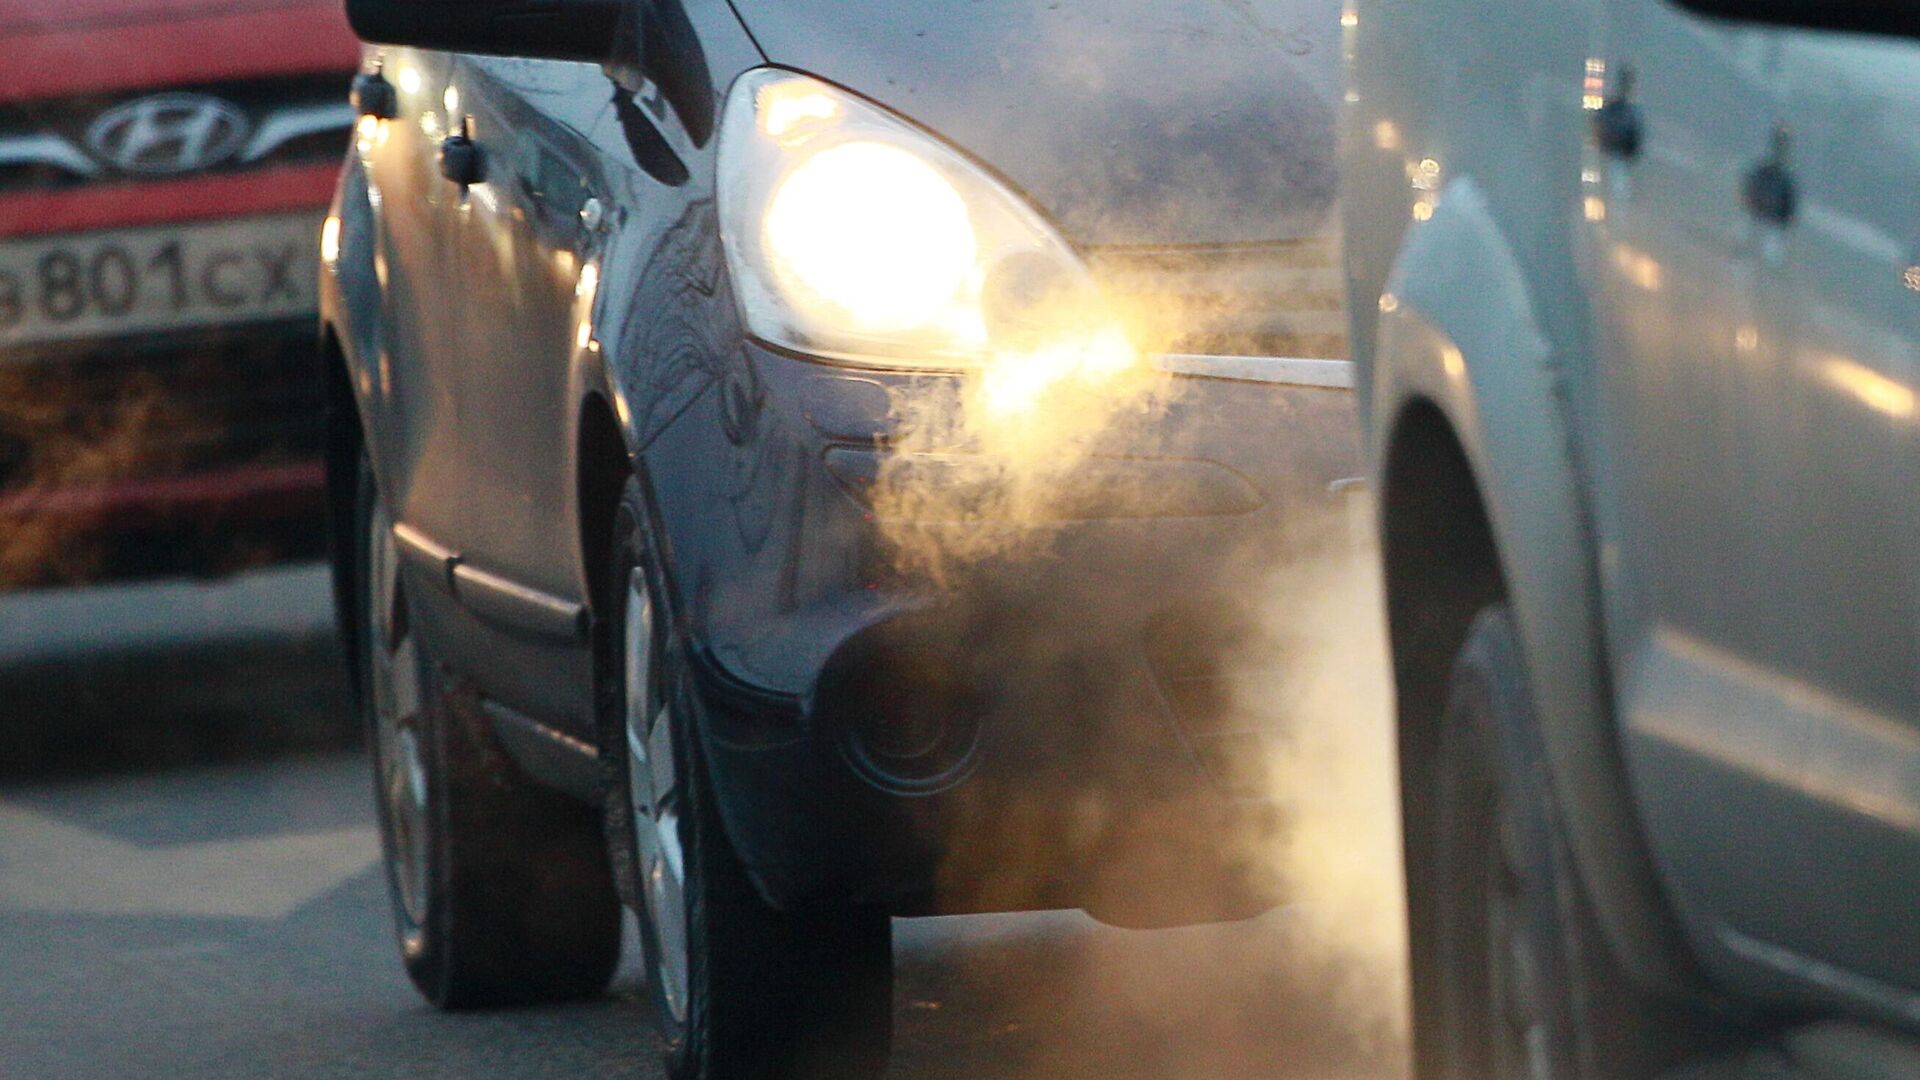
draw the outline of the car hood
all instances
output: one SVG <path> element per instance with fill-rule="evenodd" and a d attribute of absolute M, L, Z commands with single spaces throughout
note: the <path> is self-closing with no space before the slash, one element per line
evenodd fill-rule
<path fill-rule="evenodd" d="M 1336 128 L 1339 76 L 1338 0 L 951 0 L 906 4 L 893 0 L 735 0 L 736 9 L 770 61 L 843 85 L 922 124 L 1001 173 L 1081 246 L 1222 244 L 1297 239 L 1327 227 L 1336 194 Z"/>

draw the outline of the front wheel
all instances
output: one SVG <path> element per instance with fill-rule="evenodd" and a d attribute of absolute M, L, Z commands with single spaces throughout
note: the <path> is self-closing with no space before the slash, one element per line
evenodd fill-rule
<path fill-rule="evenodd" d="M 803 913 L 779 911 L 767 903 L 749 879 L 724 829 L 698 741 L 697 697 L 687 680 L 671 622 L 659 600 L 665 590 L 647 542 L 646 511 L 639 483 L 629 480 L 616 524 L 598 657 L 603 764 L 608 776 L 607 833 L 626 898 L 639 915 L 658 1020 L 667 1045 L 667 1069 L 673 1080 L 864 1080 L 883 1076 L 891 1045 L 892 977 L 890 922 L 882 912 L 851 907 Z"/>
<path fill-rule="evenodd" d="M 1517 635 L 1505 605 L 1492 605 L 1479 614 L 1457 658 L 1439 739 L 1430 828 L 1408 834 L 1427 836 L 1428 851 L 1410 853 L 1409 886 L 1416 927 L 1427 926 L 1434 940 L 1414 943 L 1415 1061 L 1420 1080 L 1630 1080 L 1652 1076 L 1702 1050 L 1712 1030 L 1703 1018 L 1637 991 L 1612 957 L 1566 846 Z"/>

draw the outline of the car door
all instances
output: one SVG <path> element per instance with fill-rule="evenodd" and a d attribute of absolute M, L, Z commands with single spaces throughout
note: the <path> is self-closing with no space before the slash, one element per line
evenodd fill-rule
<path fill-rule="evenodd" d="M 1745 173 L 1768 147 L 1778 117 L 1767 81 L 1764 32 L 1708 24 L 1661 0 L 1603 0 L 1604 19 L 1587 65 L 1584 103 L 1594 123 L 1582 172 L 1582 224 L 1594 323 L 1595 502 L 1612 669 L 1630 774 L 1659 868 L 1697 940 L 1711 942 L 1716 920 L 1701 859 L 1739 825 L 1696 797 L 1702 776 L 1714 768 L 1715 693 L 1757 660 L 1759 623 L 1775 617 L 1769 595 L 1784 574 L 1781 551 L 1763 523 L 1793 501 L 1779 485 L 1775 374 L 1780 334 L 1759 302 L 1757 282 L 1766 241 L 1741 201 Z M 1743 833 L 1727 858 L 1745 878 L 1758 869 L 1757 850 Z"/>
<path fill-rule="evenodd" d="M 1736 944 L 1776 959 L 1806 958 L 1869 983 L 1920 991 L 1920 910 L 1911 893 L 1920 876 L 1920 619 L 1915 588 L 1920 561 L 1920 461 L 1915 455 L 1916 387 L 1920 387 L 1920 192 L 1911 181 L 1920 169 L 1920 48 L 1908 41 L 1796 30 L 1769 31 L 1789 148 L 1784 166 L 1797 200 L 1777 258 L 1761 275 L 1762 305 L 1778 313 L 1782 339 L 1773 373 L 1779 423 L 1771 441 L 1790 500 L 1762 521 L 1783 551 L 1782 574 L 1769 593 L 1773 616 L 1754 630 L 1769 697 L 1740 741 L 1742 766 L 1760 777 L 1732 808 L 1765 842 L 1747 892 L 1725 895 L 1725 919 Z"/>
<path fill-rule="evenodd" d="M 572 460 L 573 425 L 579 397 L 573 386 L 575 353 L 592 346 L 591 313 L 604 220 L 593 150 L 583 136 L 610 107 L 610 81 L 597 65 L 498 57 L 461 56 L 442 96 L 449 124 L 462 129 L 479 151 L 480 181 L 464 187 L 446 178 L 458 206 L 449 223 L 449 254 L 462 286 L 450 309 L 458 360 L 447 373 L 457 404 L 461 471 L 456 494 L 463 504 L 438 540 L 459 555 L 454 589 L 481 625 L 454 647 L 472 654 L 462 666 L 494 699 L 582 734 L 589 716 L 591 677 L 583 632 L 584 595 Z"/>
<path fill-rule="evenodd" d="M 1907 589 L 1911 528 L 1893 517 L 1903 454 L 1889 440 L 1902 382 L 1862 340 L 1856 300 L 1840 299 L 1833 241 L 1865 231 L 1826 215 L 1836 230 L 1823 239 L 1809 225 L 1824 212 L 1790 197 L 1808 162 L 1823 157 L 1821 187 L 1837 193 L 1853 145 L 1810 146 L 1784 79 L 1781 31 L 1699 19 L 1662 0 L 1612 0 L 1589 87 L 1591 107 L 1625 99 L 1636 152 L 1596 139 L 1584 207 L 1599 345 L 1595 371 L 1601 399 L 1596 495 L 1615 685 L 1630 773 L 1660 870 L 1705 959 L 1736 978 L 1775 986 L 1782 971 L 1808 980 L 1813 960 L 1861 969 L 1901 916 L 1879 907 L 1892 846 L 1863 837 L 1900 783 L 1868 758 L 1889 748 L 1912 685 L 1912 607 Z M 1909 965 L 1909 959 L 1885 955 L 1880 972 Z"/>
<path fill-rule="evenodd" d="M 459 500 L 438 497 L 458 482 L 459 453 L 450 436 L 457 424 L 449 391 L 458 353 L 454 323 L 444 317 L 462 291 L 459 281 L 450 273 L 449 220 L 455 209 L 455 195 L 440 178 L 436 157 L 445 130 L 442 99 L 453 58 L 443 53 L 390 47 L 374 54 L 381 73 L 395 87 L 396 115 L 387 122 L 362 121 L 356 138 L 374 221 L 375 273 L 382 295 L 375 338 L 381 345 L 366 393 L 381 421 L 368 427 L 385 490 L 399 520 L 432 535 L 450 528 Z"/>

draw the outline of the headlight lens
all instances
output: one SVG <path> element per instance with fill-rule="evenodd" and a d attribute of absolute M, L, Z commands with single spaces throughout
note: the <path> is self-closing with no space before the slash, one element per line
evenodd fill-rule
<path fill-rule="evenodd" d="M 794 166 L 775 188 L 762 223 L 762 244 L 784 295 L 855 332 L 880 335 L 908 333 L 936 319 L 947 305 L 962 294 L 976 259 L 975 235 L 967 207 L 951 183 L 921 159 L 896 147 L 873 141 L 849 141 L 821 149 Z"/>
<path fill-rule="evenodd" d="M 729 95 L 720 143 L 718 197 L 723 239 L 749 331 L 767 342 L 817 356 L 876 367 L 954 369 L 980 366 L 1004 351 L 1077 353 L 1096 338 L 1102 362 L 1111 363 L 1115 330 L 1101 312 L 1098 293 L 1076 256 L 1044 220 L 978 167 L 921 130 L 856 97 L 807 76 L 767 69 L 743 75 Z"/>

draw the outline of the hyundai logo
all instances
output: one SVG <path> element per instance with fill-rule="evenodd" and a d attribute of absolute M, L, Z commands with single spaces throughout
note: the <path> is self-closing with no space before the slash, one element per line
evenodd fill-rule
<path fill-rule="evenodd" d="M 124 171 L 148 174 L 174 174 L 206 169 L 228 160 L 239 150 L 247 132 L 247 118 L 238 108 L 218 98 L 194 93 L 167 93 L 137 99 L 109 109 L 94 120 L 86 132 L 87 145 L 100 159 Z"/>

